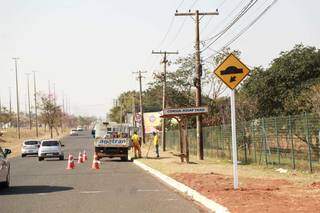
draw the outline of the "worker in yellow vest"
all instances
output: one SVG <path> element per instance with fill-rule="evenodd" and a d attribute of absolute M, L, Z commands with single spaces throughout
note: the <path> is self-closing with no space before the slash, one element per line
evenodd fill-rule
<path fill-rule="evenodd" d="M 136 131 L 134 131 L 134 134 L 133 134 L 131 139 L 133 144 L 135 158 L 137 158 L 137 152 L 138 150 L 138 155 L 140 159 L 141 157 L 141 150 L 139 142 L 140 139 Z"/>
<path fill-rule="evenodd" d="M 156 132 L 153 132 L 153 137 L 154 135 L 153 142 L 156 149 L 157 158 L 161 157 L 159 155 L 159 141 L 158 136 Z"/>

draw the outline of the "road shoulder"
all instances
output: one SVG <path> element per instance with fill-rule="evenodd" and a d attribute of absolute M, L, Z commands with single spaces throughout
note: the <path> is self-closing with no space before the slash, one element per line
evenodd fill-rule
<path fill-rule="evenodd" d="M 158 178 L 166 184 L 194 200 L 198 202 L 207 208 L 217 213 L 227 213 L 229 212 L 227 208 L 209 199 L 198 192 L 183 184 L 165 175 L 157 170 L 154 169 L 146 165 L 140 161 L 138 160 L 133 160 L 134 164 Z"/>

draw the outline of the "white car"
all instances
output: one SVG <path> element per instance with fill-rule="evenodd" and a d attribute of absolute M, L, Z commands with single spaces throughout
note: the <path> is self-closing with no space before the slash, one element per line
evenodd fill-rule
<path fill-rule="evenodd" d="M 77 126 L 77 131 L 83 131 L 83 128 L 79 126 L 78 128 Z"/>
<path fill-rule="evenodd" d="M 41 141 L 41 144 L 38 153 L 38 160 L 41 161 L 45 159 L 46 158 L 59 158 L 59 160 L 64 160 L 64 153 L 62 152 L 62 148 L 63 146 L 59 140 L 51 139 L 49 140 L 45 140 Z"/>
<path fill-rule="evenodd" d="M 37 155 L 38 153 L 38 151 L 40 146 L 40 142 L 39 140 L 29 139 L 31 140 L 26 140 L 22 143 L 21 152 L 21 157 L 24 157 L 28 155 Z"/>
<path fill-rule="evenodd" d="M 69 134 L 71 136 L 78 136 L 78 133 L 76 129 L 72 129 Z"/>
<path fill-rule="evenodd" d="M 7 159 L 7 154 L 8 156 L 11 152 L 11 150 L 9 149 L 5 149 L 3 150 L 0 146 L 0 184 L 5 187 L 9 187 L 10 183 L 10 163 Z"/>

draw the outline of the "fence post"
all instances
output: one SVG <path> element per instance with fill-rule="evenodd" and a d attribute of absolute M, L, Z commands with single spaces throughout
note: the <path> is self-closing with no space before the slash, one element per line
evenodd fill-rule
<path fill-rule="evenodd" d="M 280 164 L 280 149 L 279 138 L 279 134 L 277 124 L 277 119 L 275 116 L 274 121 L 274 125 L 276 137 L 277 149 L 278 163 L 279 166 Z"/>
<path fill-rule="evenodd" d="M 255 163 L 257 163 L 256 148 L 255 134 L 255 130 L 254 121 L 252 121 L 251 128 L 252 139 L 254 152 L 254 159 Z"/>
<path fill-rule="evenodd" d="M 268 167 L 268 161 L 267 150 L 267 146 L 266 142 L 267 144 L 265 125 L 265 118 L 262 119 L 263 123 L 262 127 L 263 129 L 262 133 L 263 135 L 263 142 L 264 146 L 265 162 Z"/>
<path fill-rule="evenodd" d="M 306 125 L 306 139 L 308 146 L 308 152 L 309 168 L 311 173 L 313 172 L 312 163 L 312 155 L 311 146 L 312 140 L 310 136 L 312 135 L 310 135 L 309 122 L 308 117 L 306 113 L 306 112 L 304 113 Z"/>
<path fill-rule="evenodd" d="M 293 142 L 292 127 L 292 120 L 291 115 L 289 115 L 288 120 L 289 139 L 291 143 L 291 151 L 292 163 L 293 169 L 296 169 L 295 160 L 294 144 Z"/>

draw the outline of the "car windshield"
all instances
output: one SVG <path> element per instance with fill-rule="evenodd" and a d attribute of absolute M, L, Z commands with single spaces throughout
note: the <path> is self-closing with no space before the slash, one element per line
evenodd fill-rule
<path fill-rule="evenodd" d="M 42 141 L 42 146 L 58 146 L 59 144 L 59 142 L 57 141 L 44 141 L 43 143 Z"/>
<path fill-rule="evenodd" d="M 24 144 L 27 145 L 36 145 L 40 142 L 36 141 L 25 141 Z"/>

